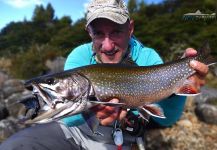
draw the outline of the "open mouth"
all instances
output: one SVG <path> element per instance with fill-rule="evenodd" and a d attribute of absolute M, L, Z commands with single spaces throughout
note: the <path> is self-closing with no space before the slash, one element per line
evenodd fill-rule
<path fill-rule="evenodd" d="M 33 88 L 33 93 L 39 97 L 52 109 L 54 109 L 57 103 L 61 103 L 59 102 L 63 103 L 63 100 L 59 97 L 57 92 L 56 92 L 52 86 L 45 84 L 32 84 Z"/>
<path fill-rule="evenodd" d="M 82 99 L 80 99 L 80 100 L 76 102 L 67 100 L 63 102 L 59 103 L 56 103 L 54 108 L 52 108 L 45 104 L 45 106 L 41 109 L 39 111 L 38 109 L 37 115 L 33 118 L 27 118 L 23 120 L 25 124 L 43 123 L 47 123 L 54 120 L 58 120 L 67 116 L 70 114 L 71 115 L 77 114 L 83 111 L 85 106 L 86 106 L 86 102 L 82 101 Z M 43 108 L 47 107 L 45 108 L 47 109 L 43 109 Z"/>
<path fill-rule="evenodd" d="M 56 109 L 52 109 L 48 108 L 47 110 L 40 110 L 40 111 L 36 117 L 31 119 L 27 118 L 24 122 L 27 124 L 40 123 L 47 123 L 54 120 L 55 119 L 61 118 L 62 117 L 69 113 L 71 110 L 70 106 L 71 107 L 73 107 L 74 104 L 73 103 L 68 101 L 69 102 L 62 103 L 58 103 L 55 108 Z"/>
<path fill-rule="evenodd" d="M 115 55 L 118 51 L 119 50 L 113 50 L 111 51 L 102 51 L 102 53 L 104 53 L 106 55 L 111 56 Z"/>
<path fill-rule="evenodd" d="M 75 103 L 74 101 L 70 101 L 61 99 L 60 98 L 56 92 L 54 87 L 51 85 L 45 84 L 41 83 L 43 84 L 32 84 L 33 90 L 34 95 L 38 95 L 36 97 L 38 98 L 37 101 L 43 101 L 44 105 L 40 107 L 40 110 L 36 110 L 37 115 L 33 117 L 24 119 L 26 120 L 23 121 L 28 124 L 37 123 L 46 123 L 56 119 L 62 118 L 64 116 L 77 109 L 81 102 Z"/>

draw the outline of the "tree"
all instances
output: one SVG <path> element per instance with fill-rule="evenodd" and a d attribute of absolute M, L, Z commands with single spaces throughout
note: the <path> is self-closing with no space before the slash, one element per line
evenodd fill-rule
<path fill-rule="evenodd" d="M 34 10 L 33 17 L 32 18 L 33 22 L 44 22 L 45 18 L 44 19 L 45 10 L 43 6 L 44 5 L 37 5 L 35 9 Z"/>
<path fill-rule="evenodd" d="M 49 2 L 48 4 L 45 11 L 45 17 L 47 22 L 52 22 L 54 20 L 54 16 L 55 12 L 51 4 Z"/>
<path fill-rule="evenodd" d="M 136 12 L 137 12 L 138 9 L 137 0 L 129 0 L 127 5 L 129 13 L 132 14 Z"/>
<path fill-rule="evenodd" d="M 68 16 L 62 16 L 64 17 L 60 18 L 56 25 L 57 25 L 58 28 L 63 28 L 64 27 L 71 26 L 72 22 L 71 18 Z"/>
<path fill-rule="evenodd" d="M 54 16 L 55 12 L 51 4 L 49 3 L 46 8 L 46 9 L 42 6 L 44 5 L 40 5 L 36 6 L 35 10 L 34 11 L 33 16 L 32 18 L 33 22 L 41 23 L 45 23 L 52 22 L 54 20 Z"/>
<path fill-rule="evenodd" d="M 48 58 L 54 57 L 58 55 L 65 56 L 74 48 L 79 45 L 90 41 L 89 37 L 86 31 L 84 30 L 86 22 L 84 18 L 73 23 L 69 16 L 65 16 L 59 19 L 55 17 L 54 10 L 50 3 L 45 9 L 42 5 L 36 7 L 31 21 L 24 20 L 23 22 L 12 22 L 0 31 L 0 56 L 7 56 L 14 60 L 13 62 L 14 68 L 10 69 L 16 74 L 20 74 L 17 76 L 28 77 L 38 74 L 42 68 L 45 70 L 43 62 Z M 184 13 L 194 12 L 199 9 L 204 13 L 214 13 L 217 9 L 217 5 L 214 5 L 215 0 L 201 0 L 195 1 L 173 0 L 165 0 L 160 4 L 154 4 L 148 5 L 142 0 L 140 0 L 138 5 L 136 0 L 129 0 L 128 6 L 131 13 L 131 17 L 135 22 L 135 30 L 134 34 L 145 46 L 154 48 L 158 51 L 164 60 L 172 59 L 172 57 L 176 57 L 180 52 L 189 46 L 196 48 L 200 47 L 202 42 L 207 38 L 210 42 L 211 48 L 216 55 L 217 51 L 214 47 L 217 47 L 217 21 L 213 19 L 209 21 L 201 20 L 183 20 L 182 18 Z M 38 65 L 34 68 L 30 68 L 36 64 Z M 22 72 L 18 69 L 23 68 Z M 29 72 L 25 72 L 25 70 L 30 70 Z"/>

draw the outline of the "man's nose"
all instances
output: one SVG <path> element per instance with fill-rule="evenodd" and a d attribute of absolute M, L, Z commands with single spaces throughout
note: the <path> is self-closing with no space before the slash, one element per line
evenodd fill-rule
<path fill-rule="evenodd" d="M 113 41 L 108 37 L 105 37 L 102 43 L 102 50 L 105 51 L 109 51 L 113 50 L 115 46 Z"/>

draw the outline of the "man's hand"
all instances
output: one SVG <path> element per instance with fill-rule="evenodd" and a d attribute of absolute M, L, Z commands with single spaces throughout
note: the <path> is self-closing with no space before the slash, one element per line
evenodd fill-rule
<path fill-rule="evenodd" d="M 101 125 L 108 125 L 112 123 L 113 121 L 117 120 L 121 120 L 126 116 L 127 112 L 127 111 L 119 107 L 114 107 L 102 105 L 98 105 L 91 109 L 96 113 L 96 117 L 100 120 Z M 120 101 L 117 99 L 113 99 L 108 102 L 111 102 L 117 103 Z"/>
<path fill-rule="evenodd" d="M 195 68 L 196 73 L 190 77 L 188 79 L 192 81 L 196 87 L 198 89 L 205 84 L 205 78 L 208 73 L 209 68 L 208 67 L 208 66 L 201 62 L 197 61 L 192 61 L 191 60 L 190 65 L 194 70 Z M 197 55 L 197 51 L 196 50 L 192 48 L 188 48 L 188 50 L 187 48 L 183 56 L 184 57 L 190 57 L 195 56 Z"/>

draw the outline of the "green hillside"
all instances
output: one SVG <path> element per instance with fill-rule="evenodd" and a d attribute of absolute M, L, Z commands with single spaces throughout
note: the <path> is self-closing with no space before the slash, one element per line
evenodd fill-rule
<path fill-rule="evenodd" d="M 71 18 L 67 16 L 60 18 L 55 17 L 55 11 L 50 3 L 45 8 L 41 5 L 35 8 L 31 21 L 24 20 L 21 22 L 12 22 L 0 31 L 0 57 L 12 60 L 8 71 L 15 77 L 24 79 L 36 76 L 47 69 L 43 63 L 48 59 L 52 59 L 58 56 L 62 56 L 66 57 L 72 49 L 79 45 L 90 41 L 90 39 L 84 28 L 85 22 L 84 17 L 76 22 L 72 22 Z M 155 5 L 148 5 L 143 2 L 134 0 L 129 0 L 128 7 L 131 14 L 131 18 L 135 20 L 135 36 L 145 45 L 153 48 L 157 50 L 165 61 L 175 59 L 180 56 L 187 47 L 199 48 L 202 44 L 204 40 L 209 40 L 213 55 L 216 55 L 217 51 L 217 18 L 202 18 L 204 19 L 197 18 L 189 19 L 183 18 L 183 15 L 187 13 L 193 13 L 199 10 L 203 13 L 208 14 L 217 13 L 217 0 L 199 0 L 195 1 L 179 0 L 165 0 L 163 3 Z"/>

